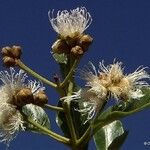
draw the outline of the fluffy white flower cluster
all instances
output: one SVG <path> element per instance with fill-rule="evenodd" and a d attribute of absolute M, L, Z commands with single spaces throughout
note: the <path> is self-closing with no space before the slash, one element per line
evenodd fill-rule
<path fill-rule="evenodd" d="M 85 7 L 84 7 L 79 8 L 78 6 L 78 8 L 68 11 L 67 10 L 59 11 L 58 10 L 57 15 L 55 18 L 53 15 L 53 11 L 49 11 L 48 14 L 50 22 L 54 30 L 63 37 L 66 38 L 67 36 L 72 37 L 73 37 L 78 34 L 80 35 L 81 34 L 89 27 L 92 21 L 91 15 L 90 14 L 86 9 Z"/>
<path fill-rule="evenodd" d="M 107 99 L 111 98 L 111 97 L 116 99 L 118 101 L 125 101 L 131 99 L 138 99 L 144 96 L 141 89 L 143 87 L 147 87 L 150 85 L 145 81 L 142 79 L 149 79 L 150 77 L 144 69 L 146 68 L 139 67 L 132 73 L 127 75 L 123 73 L 122 63 L 120 62 L 114 62 L 114 63 L 107 66 L 105 66 L 103 62 L 100 62 L 98 72 L 95 67 L 92 63 L 90 63 L 90 67 L 87 67 L 83 70 L 81 70 L 82 80 L 83 78 L 86 82 L 86 88 L 74 93 L 72 96 L 70 96 L 63 98 L 63 99 L 71 101 L 71 100 L 75 100 L 81 103 L 83 108 L 79 110 L 83 115 L 87 114 L 88 116 L 86 121 L 91 120 L 101 108 L 104 103 Z"/>
<path fill-rule="evenodd" d="M 40 85 L 42 84 L 39 82 L 28 80 L 27 84 L 26 81 L 27 75 L 25 74 L 23 70 L 19 70 L 19 71 L 17 74 L 14 69 L 15 68 L 10 68 L 10 73 L 6 71 L 1 71 L 0 74 L 0 79 L 3 83 L 4 84 L 0 86 L 0 122 L 0 134 L 1 142 L 6 142 L 4 143 L 9 144 L 12 139 L 17 135 L 18 131 L 23 130 L 25 130 L 25 128 L 22 114 L 20 112 L 14 104 L 13 101 L 14 94 L 21 89 L 26 87 L 31 89 L 32 93 L 34 94 L 40 91 L 44 90 L 44 87 Z"/>
<path fill-rule="evenodd" d="M 122 63 L 120 62 L 118 62 L 105 66 L 103 62 L 100 62 L 99 65 L 99 69 L 100 70 L 96 71 L 95 67 L 91 62 L 92 70 L 94 71 L 88 70 L 84 70 L 82 74 L 85 81 L 86 79 L 86 86 L 89 87 L 89 91 L 93 92 L 99 97 L 103 97 L 105 98 L 108 93 L 111 97 L 112 97 L 118 100 L 127 100 L 131 98 L 136 99 L 138 99 L 142 97 L 143 95 L 141 89 L 142 87 L 146 87 L 150 85 L 145 81 L 142 79 L 149 79 L 150 77 L 144 69 L 146 69 L 141 67 L 140 67 L 135 70 L 136 71 L 127 75 L 125 74 L 124 74 L 122 66 L 121 68 Z"/>

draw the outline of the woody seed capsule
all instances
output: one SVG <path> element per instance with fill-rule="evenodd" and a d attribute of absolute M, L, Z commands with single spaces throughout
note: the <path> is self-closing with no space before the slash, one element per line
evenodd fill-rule
<path fill-rule="evenodd" d="M 80 46 L 76 46 L 72 48 L 71 51 L 72 54 L 77 57 L 83 55 L 83 50 Z"/>
<path fill-rule="evenodd" d="M 91 44 L 93 40 L 94 39 L 90 36 L 88 35 L 84 35 L 80 38 L 79 43 L 79 44 L 83 49 L 85 52 Z"/>
<path fill-rule="evenodd" d="M 14 101 L 15 105 L 23 107 L 21 106 L 23 106 L 27 104 L 33 103 L 34 98 L 33 100 L 33 94 L 31 90 L 32 89 L 26 88 L 24 88 L 20 90 L 15 96 L 15 103 Z"/>
<path fill-rule="evenodd" d="M 12 51 L 11 47 L 7 46 L 5 47 L 3 47 L 1 52 L 3 56 L 12 56 L 12 52 L 10 51 Z"/>
<path fill-rule="evenodd" d="M 13 57 L 19 59 L 22 53 L 21 48 L 20 46 L 14 46 L 13 45 L 12 50 Z"/>
<path fill-rule="evenodd" d="M 6 56 L 4 57 L 3 58 L 3 63 L 8 67 L 13 67 L 16 63 L 14 59 L 10 57 Z"/>
<path fill-rule="evenodd" d="M 55 41 L 53 45 L 52 44 L 52 49 L 54 53 L 62 54 L 63 53 L 68 53 L 69 52 L 69 48 L 66 42 L 64 41 L 66 40 L 59 39 L 57 41 L 56 39 L 56 43 Z"/>
<path fill-rule="evenodd" d="M 48 98 L 44 91 L 39 91 L 38 93 L 34 95 L 34 104 L 37 105 L 41 106 L 48 103 Z"/>

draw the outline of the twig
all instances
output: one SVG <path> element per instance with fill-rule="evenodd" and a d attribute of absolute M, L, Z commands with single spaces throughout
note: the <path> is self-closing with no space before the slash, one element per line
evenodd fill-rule
<path fill-rule="evenodd" d="M 52 106 L 54 105 L 45 104 L 44 107 L 45 108 L 52 110 L 64 112 L 64 109 L 62 107 Z"/>
<path fill-rule="evenodd" d="M 24 64 L 24 63 L 20 61 L 22 60 L 17 60 L 17 62 L 16 62 L 19 67 L 27 72 L 27 73 L 31 74 L 31 75 L 45 83 L 54 88 L 57 88 L 57 85 L 54 83 L 43 77 L 37 73 L 35 72 Z"/>
<path fill-rule="evenodd" d="M 78 63 L 79 63 L 79 60 L 76 59 L 74 62 L 74 63 L 71 68 L 68 74 L 64 80 L 60 85 L 59 87 L 61 88 L 65 86 L 68 82 L 72 76 Z"/>
<path fill-rule="evenodd" d="M 48 135 L 58 141 L 68 145 L 70 144 L 70 139 L 69 139 L 58 134 L 46 128 L 32 120 L 33 119 L 27 118 L 27 120 L 28 122 L 36 127 L 41 130 Z"/>

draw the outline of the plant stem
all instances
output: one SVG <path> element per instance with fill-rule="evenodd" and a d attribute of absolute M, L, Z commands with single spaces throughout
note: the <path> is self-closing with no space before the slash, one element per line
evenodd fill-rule
<path fill-rule="evenodd" d="M 72 118 L 70 112 L 70 106 L 67 102 L 63 102 L 63 108 L 64 108 L 67 121 L 71 136 L 72 144 L 75 145 L 76 145 L 77 138 L 76 135 L 74 127 Z"/>
<path fill-rule="evenodd" d="M 57 85 L 54 83 L 43 77 L 37 73 L 35 72 L 24 64 L 25 63 L 21 62 L 21 60 L 17 60 L 16 62 L 19 67 L 24 70 L 28 73 L 31 74 L 31 75 L 45 83 L 54 88 L 57 88 Z"/>
<path fill-rule="evenodd" d="M 61 83 L 59 87 L 61 87 L 61 88 L 65 86 L 68 82 L 70 79 L 71 77 L 72 79 L 72 76 L 74 73 L 76 67 L 79 62 L 79 61 L 80 60 L 76 59 L 73 64 L 69 72 L 62 83 Z"/>
<path fill-rule="evenodd" d="M 36 127 L 51 137 L 58 141 L 68 145 L 70 144 L 70 139 L 69 139 L 58 134 L 46 128 L 32 120 L 33 119 L 27 118 L 27 120 L 28 122 Z"/>
<path fill-rule="evenodd" d="M 81 137 L 81 138 L 77 140 L 77 145 L 80 145 L 81 144 L 89 137 L 91 129 L 91 126 L 89 126 L 87 130 L 85 132 Z"/>
<path fill-rule="evenodd" d="M 44 107 L 51 110 L 59 111 L 64 112 L 64 109 L 62 107 L 52 106 L 54 105 L 45 104 Z"/>

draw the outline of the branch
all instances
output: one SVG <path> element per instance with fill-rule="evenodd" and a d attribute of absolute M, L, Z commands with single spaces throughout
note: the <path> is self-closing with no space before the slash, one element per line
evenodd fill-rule
<path fill-rule="evenodd" d="M 65 86 L 72 76 L 76 67 L 79 62 L 79 60 L 77 58 L 74 62 L 74 63 L 71 68 L 68 74 L 65 78 L 64 80 L 60 85 L 61 88 Z"/>
<path fill-rule="evenodd" d="M 31 74 L 31 75 L 45 83 L 54 88 L 57 88 L 57 85 L 54 83 L 48 80 L 37 73 L 35 72 L 24 64 L 25 63 L 21 62 L 21 60 L 17 60 L 16 62 L 19 67 L 24 70 L 28 73 Z"/>
<path fill-rule="evenodd" d="M 68 145 L 69 143 L 70 145 L 70 139 L 69 139 L 58 134 L 46 128 L 32 120 L 33 119 L 27 118 L 27 120 L 28 122 L 36 127 L 51 137 L 58 141 Z"/>
<path fill-rule="evenodd" d="M 65 111 L 67 121 L 71 136 L 72 140 L 72 144 L 76 145 L 77 139 L 74 126 L 73 123 L 73 121 L 71 115 L 69 106 L 67 102 L 64 102 L 63 105 L 63 107 Z"/>
<path fill-rule="evenodd" d="M 89 134 L 91 130 L 91 126 L 89 126 L 87 130 L 85 132 L 81 137 L 81 138 L 77 140 L 77 145 L 83 144 L 81 143 L 85 141 L 84 140 L 88 139 L 86 138 L 91 134 Z"/>

